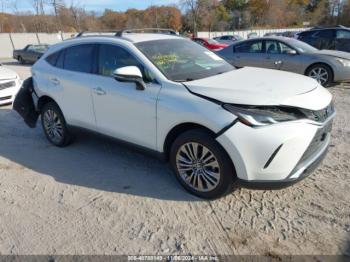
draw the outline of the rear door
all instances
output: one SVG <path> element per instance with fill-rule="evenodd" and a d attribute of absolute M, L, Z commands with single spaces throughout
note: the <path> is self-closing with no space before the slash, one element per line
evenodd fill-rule
<path fill-rule="evenodd" d="M 94 86 L 94 79 L 93 74 L 96 70 L 95 66 L 96 51 L 96 45 L 92 44 L 81 44 L 72 46 L 50 56 L 46 59 L 53 67 L 48 68 L 47 75 L 44 76 L 46 80 L 46 89 L 47 87 L 49 93 L 58 104 L 63 112 L 67 122 L 72 125 L 73 125 L 94 130 L 96 129 L 96 123 L 93 110 L 91 93 Z M 36 78 L 42 78 L 39 74 Z M 40 85 L 45 85 L 43 81 Z"/>
<path fill-rule="evenodd" d="M 237 67 L 243 67 L 247 66 L 256 67 L 264 67 L 264 55 L 265 57 L 264 51 L 263 40 L 254 40 L 250 41 L 245 41 L 234 46 L 233 51 L 234 52 L 233 57 L 232 64 Z"/>

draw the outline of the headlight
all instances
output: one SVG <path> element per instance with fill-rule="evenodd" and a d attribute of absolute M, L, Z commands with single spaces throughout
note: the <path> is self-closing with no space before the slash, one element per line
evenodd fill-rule
<path fill-rule="evenodd" d="M 337 61 L 345 67 L 350 67 L 350 60 L 338 58 L 336 58 Z"/>
<path fill-rule="evenodd" d="M 264 126 L 278 123 L 283 122 L 296 120 L 306 118 L 308 117 L 300 110 L 296 108 L 292 108 L 273 106 L 265 106 L 261 107 L 257 106 L 235 106 L 230 104 L 226 104 L 222 106 L 230 112 L 237 116 L 240 121 L 245 124 L 249 126 Z"/>

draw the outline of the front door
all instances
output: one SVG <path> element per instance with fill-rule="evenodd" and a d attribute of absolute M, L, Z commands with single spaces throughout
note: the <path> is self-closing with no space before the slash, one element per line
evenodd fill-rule
<path fill-rule="evenodd" d="M 98 130 L 102 133 L 135 144 L 153 149 L 156 149 L 156 109 L 157 99 L 161 86 L 153 80 L 146 68 L 133 56 L 122 47 L 110 44 L 99 44 L 98 67 L 98 73 L 94 82 L 96 86 L 93 90 L 92 94 L 97 126 Z M 138 66 L 144 75 L 144 80 L 146 83 L 146 90 L 137 90 L 135 83 L 120 82 L 113 78 L 113 73 L 115 69 L 120 68 L 126 66 Z"/>
<path fill-rule="evenodd" d="M 265 64 L 265 68 L 288 71 L 293 72 L 299 73 L 303 73 L 304 68 L 300 66 L 300 56 L 297 51 L 288 45 L 280 41 L 276 40 L 266 40 L 265 43 L 266 51 Z M 296 52 L 293 55 L 292 51 Z"/>

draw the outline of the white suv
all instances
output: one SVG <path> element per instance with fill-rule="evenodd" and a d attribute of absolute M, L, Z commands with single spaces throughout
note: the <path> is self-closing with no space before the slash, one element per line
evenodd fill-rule
<path fill-rule="evenodd" d="M 248 184 L 261 185 L 265 187 L 286 185 L 304 178 L 322 159 L 329 145 L 332 120 L 335 114 L 331 94 L 314 80 L 300 75 L 272 70 L 253 68 L 236 69 L 212 52 L 187 39 L 172 35 L 128 32 L 117 36 L 83 36 L 54 45 L 32 68 L 34 88 L 33 96 L 36 109 L 41 115 L 43 129 L 49 141 L 57 146 L 67 146 L 72 140 L 72 127 L 81 127 L 140 146 L 163 155 L 169 160 L 179 181 L 189 192 L 204 198 L 215 198 L 230 192 L 238 181 Z"/>

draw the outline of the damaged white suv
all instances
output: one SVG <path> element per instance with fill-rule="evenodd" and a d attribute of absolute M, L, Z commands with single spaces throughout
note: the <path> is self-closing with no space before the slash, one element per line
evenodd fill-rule
<path fill-rule="evenodd" d="M 303 178 L 322 161 L 329 145 L 332 120 L 335 114 L 331 94 L 314 80 L 297 74 L 256 68 L 236 69 L 210 51 L 189 40 L 176 36 L 161 34 L 123 32 L 115 36 L 83 36 L 54 45 L 32 68 L 34 88 L 28 89 L 33 98 L 36 115 L 40 114 L 44 132 L 51 143 L 57 146 L 67 146 L 72 140 L 72 127 L 84 128 L 125 141 L 161 154 L 169 160 L 180 183 L 190 192 L 198 196 L 209 199 L 219 197 L 231 191 L 238 182 L 266 187 L 287 185 Z M 26 121 L 36 122 L 35 113 L 28 112 Z"/>

